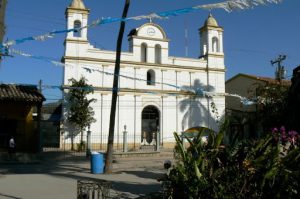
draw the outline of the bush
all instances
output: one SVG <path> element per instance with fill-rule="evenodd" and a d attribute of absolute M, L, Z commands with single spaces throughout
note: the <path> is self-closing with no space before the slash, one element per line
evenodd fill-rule
<path fill-rule="evenodd" d="M 78 152 L 82 152 L 86 150 L 86 142 L 84 141 L 79 142 L 81 143 L 77 143 L 77 150 Z"/>
<path fill-rule="evenodd" d="M 278 134 L 274 133 L 270 133 L 262 139 L 255 141 L 241 141 L 234 145 L 226 146 L 221 145 L 223 138 L 223 132 L 216 134 L 210 133 L 207 144 L 202 139 L 202 132 L 199 132 L 197 137 L 193 139 L 186 138 L 190 145 L 186 150 L 184 147 L 182 141 L 176 132 L 174 134 L 177 144 L 175 151 L 175 155 L 177 158 L 177 162 L 168 175 L 168 179 L 171 183 L 170 195 L 174 198 L 284 198 L 299 198 L 300 160 L 299 145 L 299 136 L 293 133 L 294 138 L 296 137 L 297 141 L 292 143 L 287 138 L 284 143 L 278 138 Z"/>

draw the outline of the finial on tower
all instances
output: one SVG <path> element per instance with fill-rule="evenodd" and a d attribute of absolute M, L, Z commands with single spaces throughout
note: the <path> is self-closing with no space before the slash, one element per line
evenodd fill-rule
<path fill-rule="evenodd" d="M 204 26 L 210 26 L 219 27 L 219 26 L 216 20 L 213 16 L 211 12 L 211 11 L 210 9 L 209 15 L 207 19 L 204 24 Z"/>

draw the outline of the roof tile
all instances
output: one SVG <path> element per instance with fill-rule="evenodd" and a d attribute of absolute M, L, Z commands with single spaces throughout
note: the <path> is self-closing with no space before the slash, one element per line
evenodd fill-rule
<path fill-rule="evenodd" d="M 39 92 L 36 86 L 28 86 L 9 84 L 0 84 L 0 101 L 9 101 L 36 102 L 40 102 L 45 101 L 45 99 L 43 95 Z"/>

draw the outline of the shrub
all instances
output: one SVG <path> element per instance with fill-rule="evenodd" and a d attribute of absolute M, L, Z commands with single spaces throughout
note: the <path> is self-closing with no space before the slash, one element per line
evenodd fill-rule
<path fill-rule="evenodd" d="M 81 142 L 77 144 L 77 150 L 78 152 L 82 152 L 86 150 L 86 142 L 85 141 L 81 141 Z"/>
<path fill-rule="evenodd" d="M 203 142 L 202 138 L 202 132 L 199 132 L 197 137 L 192 140 L 186 137 L 189 143 L 188 149 L 184 148 L 183 143 L 177 133 L 174 134 L 177 144 L 175 152 L 177 158 L 177 162 L 168 175 L 168 179 L 171 183 L 171 188 L 170 193 L 173 198 L 283 198 L 299 198 L 300 160 L 298 141 L 299 136 L 294 133 L 287 134 L 285 142 L 279 142 L 278 135 L 274 132 L 259 140 L 253 141 L 241 141 L 234 145 L 226 146 L 221 145 L 223 138 L 223 130 L 217 134 L 210 133 L 207 143 Z M 291 144 L 292 137 L 297 137 L 297 141 Z"/>

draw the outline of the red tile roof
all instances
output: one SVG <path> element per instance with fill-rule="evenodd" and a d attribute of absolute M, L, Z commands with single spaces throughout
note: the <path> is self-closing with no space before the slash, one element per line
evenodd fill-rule
<path fill-rule="evenodd" d="M 226 83 L 227 83 L 236 78 L 240 76 L 241 76 L 249 78 L 256 80 L 259 80 L 269 84 L 279 84 L 279 81 L 273 78 L 268 77 L 264 77 L 252 75 L 240 73 L 226 81 Z M 283 79 L 282 81 L 281 79 L 281 84 L 286 86 L 290 86 L 292 81 Z"/>
<path fill-rule="evenodd" d="M 35 102 L 41 102 L 45 101 L 45 99 L 43 95 L 39 92 L 36 86 L 25 86 L 10 84 L 0 84 L 0 101 L 8 101 Z"/>

